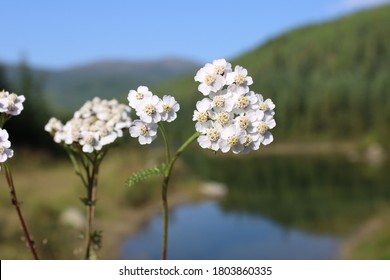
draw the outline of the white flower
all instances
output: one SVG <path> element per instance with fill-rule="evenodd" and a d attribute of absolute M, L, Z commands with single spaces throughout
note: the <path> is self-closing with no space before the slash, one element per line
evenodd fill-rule
<path fill-rule="evenodd" d="M 235 66 L 234 72 L 228 73 L 226 76 L 226 84 L 229 85 L 228 90 L 235 92 L 239 94 L 244 94 L 248 92 L 249 92 L 249 87 L 253 82 L 252 78 L 246 74 L 248 74 L 246 69 L 242 67 L 237 65 L 238 66 Z"/>
<path fill-rule="evenodd" d="M 222 90 L 215 93 L 210 93 L 209 97 L 212 101 L 212 109 L 217 112 L 220 111 L 230 111 L 233 109 L 234 105 L 234 101 L 232 97 L 232 93 L 227 91 L 228 90 Z"/>
<path fill-rule="evenodd" d="M 249 131 L 253 130 L 253 123 L 263 118 L 264 114 L 262 111 L 258 110 L 251 110 L 247 112 L 245 112 L 235 117 L 234 122 L 237 128 L 241 129 L 245 131 Z"/>
<path fill-rule="evenodd" d="M 22 95 L 17 95 L 14 93 L 9 94 L 9 92 L 3 90 L 0 95 L 0 112 L 8 114 L 14 116 L 19 115 L 24 108 L 23 105 L 24 100 L 25 102 L 25 97 Z"/>
<path fill-rule="evenodd" d="M 220 149 L 225 153 L 231 150 L 235 153 L 247 153 L 251 150 L 258 150 L 261 144 L 267 145 L 273 141 L 273 137 L 270 131 L 276 124 L 273 118 L 275 105 L 269 98 L 264 101 L 263 96 L 250 90 L 249 86 L 253 83 L 252 77 L 248 76 L 247 70 L 240 66 L 235 66 L 233 73 L 230 64 L 225 59 L 220 59 L 207 64 L 196 73 L 195 80 L 201 82 L 198 89 L 204 94 L 209 96 L 197 102 L 192 121 L 196 121 L 195 130 L 201 133 L 198 139 L 199 145 L 203 148 L 208 148 L 216 151 Z M 216 86 L 215 83 L 218 77 L 225 79 Z"/>
<path fill-rule="evenodd" d="M 196 82 L 197 81 L 201 83 L 198 87 L 198 90 L 206 96 L 210 94 L 210 92 L 216 92 L 220 90 L 226 83 L 226 81 L 224 77 L 220 75 L 215 72 L 215 66 L 209 63 L 199 70 L 194 78 Z"/>
<path fill-rule="evenodd" d="M 258 133 L 260 136 L 260 141 L 263 145 L 267 145 L 273 142 L 273 136 L 269 130 L 274 128 L 276 125 L 276 121 L 271 117 L 273 116 L 265 115 L 263 119 L 254 123 L 253 126 L 255 128 L 254 133 Z"/>
<path fill-rule="evenodd" d="M 151 91 L 149 91 L 148 87 L 144 86 L 139 86 L 136 91 L 134 90 L 130 90 L 128 96 L 129 106 L 135 109 L 144 99 L 152 96 L 153 95 Z"/>
<path fill-rule="evenodd" d="M 7 96 L 8 98 L 9 92 L 7 91 L 4 90 L 0 91 L 0 113 L 4 113 L 8 111 L 8 101 Z"/>
<path fill-rule="evenodd" d="M 80 134 L 80 138 L 79 142 L 82 147 L 82 151 L 86 153 L 91 153 L 94 151 L 98 151 L 102 149 L 102 143 L 100 143 L 98 135 L 98 133 L 91 132 L 87 131 L 82 131 Z"/>
<path fill-rule="evenodd" d="M 212 64 L 214 68 L 214 73 L 218 75 L 225 76 L 226 74 L 231 72 L 231 64 L 229 63 L 224 59 L 216 59 L 218 60 L 214 60 Z"/>
<path fill-rule="evenodd" d="M 211 149 L 217 152 L 220 148 L 221 139 L 220 137 L 221 131 L 221 127 L 217 126 L 218 125 L 214 126 L 212 122 L 208 121 L 203 127 L 203 133 L 205 134 L 200 135 L 197 140 L 199 144 L 202 148 L 206 148 Z"/>
<path fill-rule="evenodd" d="M 196 109 L 198 110 L 194 110 L 193 119 L 193 121 L 197 121 L 196 125 L 195 126 L 197 131 L 199 131 L 202 129 L 202 125 L 204 125 L 209 119 L 209 111 L 211 107 L 211 100 L 207 98 L 205 98 L 196 103 Z"/>
<path fill-rule="evenodd" d="M 112 143 L 119 137 L 123 136 L 123 129 L 129 128 L 131 124 L 130 111 L 131 111 L 130 107 L 123 104 L 119 104 L 117 100 L 102 100 L 99 98 L 95 98 L 91 101 L 87 101 L 79 110 L 74 113 L 73 118 L 64 125 L 55 118 L 51 118 L 45 127 L 45 130 L 51 133 L 55 142 L 58 143 L 63 143 L 67 145 L 78 144 L 82 146 L 83 152 L 90 153 L 101 150 L 103 147 Z"/>
<path fill-rule="evenodd" d="M 58 143 L 64 142 L 65 144 L 70 145 L 75 142 L 79 142 L 79 141 L 81 137 L 81 133 L 84 131 L 90 131 L 89 127 L 90 125 L 91 124 L 86 125 L 85 121 L 82 119 L 75 118 L 77 119 L 72 119 L 65 124 L 62 131 L 57 132 L 54 137 L 54 141 Z"/>
<path fill-rule="evenodd" d="M 44 128 L 45 130 L 46 131 L 52 134 L 57 133 L 55 132 L 59 131 L 63 129 L 63 124 L 57 119 L 53 117 L 52 117 L 45 126 Z"/>
<path fill-rule="evenodd" d="M 171 122 L 177 118 L 177 114 L 176 114 L 179 110 L 180 109 L 180 105 L 177 102 L 174 97 L 168 95 L 164 95 L 162 101 L 162 106 L 158 109 L 162 111 L 158 113 L 162 114 L 161 115 L 161 120 L 164 121 Z"/>
<path fill-rule="evenodd" d="M 7 143 L 9 142 L 8 137 L 9 139 L 9 135 L 8 132 L 4 129 L 0 128 L 0 144 Z"/>
<path fill-rule="evenodd" d="M 233 113 L 228 111 L 221 111 L 219 112 L 211 113 L 211 119 L 215 121 L 217 123 L 224 127 L 231 125 L 233 122 Z"/>
<path fill-rule="evenodd" d="M 247 93 L 242 95 L 240 94 L 234 94 L 234 103 L 235 113 L 240 114 L 245 112 L 251 110 L 255 109 L 257 107 L 258 99 L 256 95 L 253 91 L 251 91 Z"/>
<path fill-rule="evenodd" d="M 246 154 L 250 152 L 250 150 L 258 150 L 260 146 L 261 142 L 260 140 L 259 142 L 260 136 L 259 134 L 246 134 L 245 139 L 243 152 L 241 153 Z"/>
<path fill-rule="evenodd" d="M 157 128 L 158 128 L 157 124 L 153 123 L 147 123 L 140 120 L 135 120 L 132 124 L 129 130 L 131 137 L 138 138 L 139 143 L 142 145 L 146 144 L 150 144 L 157 136 Z"/>
<path fill-rule="evenodd" d="M 275 105 L 272 101 L 272 100 L 268 98 L 269 99 L 264 100 L 263 96 L 260 94 L 256 94 L 258 99 L 258 105 L 259 109 L 263 111 L 266 114 L 273 116 L 275 113 L 274 111 Z"/>
<path fill-rule="evenodd" d="M 160 100 L 158 96 L 154 95 L 153 96 L 144 98 L 142 102 L 137 105 L 136 109 L 136 113 L 140 118 L 143 121 L 147 123 L 157 123 L 161 120 L 161 116 L 159 112 L 163 111 L 162 107 L 162 103 L 161 98 Z"/>
<path fill-rule="evenodd" d="M 115 141 L 119 135 L 118 134 L 116 131 L 114 131 L 113 127 L 109 126 L 103 126 L 99 129 L 98 133 L 99 131 L 100 142 L 103 146 L 111 144 L 111 143 L 115 142 Z"/>
<path fill-rule="evenodd" d="M 12 149 L 10 149 L 11 145 L 10 141 L 8 140 L 9 136 L 8 132 L 4 129 L 1 129 L 0 127 L 0 163 L 2 163 L 6 161 L 7 159 L 12 157 L 14 153 Z"/>
<path fill-rule="evenodd" d="M 225 153 L 231 150 L 236 154 L 241 153 L 244 149 L 244 144 L 246 140 L 246 134 L 243 130 L 239 129 L 238 129 L 233 125 L 231 125 L 222 130 L 221 134 L 221 138 L 222 140 L 220 144 L 220 148 L 223 153 Z"/>

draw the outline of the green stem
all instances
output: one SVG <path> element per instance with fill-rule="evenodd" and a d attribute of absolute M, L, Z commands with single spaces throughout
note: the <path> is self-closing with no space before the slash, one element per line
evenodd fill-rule
<path fill-rule="evenodd" d="M 102 150 L 91 155 L 86 154 L 80 150 L 72 150 L 72 148 L 66 145 L 64 145 L 74 167 L 76 174 L 80 177 L 87 192 L 87 198 L 82 200 L 86 207 L 87 217 L 86 229 L 85 236 L 86 240 L 85 259 L 91 259 L 92 255 L 92 251 L 93 235 L 94 234 L 93 227 L 95 210 L 98 179 L 99 167 L 103 159 L 107 152 L 107 149 L 102 149 Z M 82 167 L 83 172 L 81 171 L 80 166 Z"/>
<path fill-rule="evenodd" d="M 174 165 L 176 161 L 183 152 L 187 149 L 189 145 L 193 142 L 200 136 L 200 132 L 196 132 L 177 150 L 173 158 L 169 162 L 167 167 L 164 171 L 164 176 L 162 186 L 162 191 L 163 213 L 163 227 L 162 256 L 162 260 L 166 260 L 167 252 L 168 227 L 169 218 L 168 211 L 168 203 L 167 194 L 169 182 L 172 170 Z"/>
<path fill-rule="evenodd" d="M 161 122 L 157 124 L 160 130 L 163 137 L 165 149 L 166 163 L 168 165 L 170 161 L 171 158 L 169 144 L 165 129 Z"/>
<path fill-rule="evenodd" d="M 32 254 L 35 260 L 38 260 L 39 258 L 36 251 L 34 244 L 34 242 L 31 237 L 19 206 L 20 204 L 18 200 L 16 195 L 16 191 L 13 180 L 11 171 L 7 163 L 3 163 L 2 165 L 3 165 L 5 172 L 6 177 L 8 184 L 11 197 L 12 204 L 14 205 L 20 222 L 25 239 Z"/>
<path fill-rule="evenodd" d="M 168 228 L 168 207 L 167 192 L 169 180 L 169 177 L 164 177 L 163 181 L 162 190 L 163 213 L 163 231 L 162 250 L 162 260 L 166 260 L 167 254 L 167 248 Z"/>
<path fill-rule="evenodd" d="M 87 203 L 87 214 L 86 237 L 86 248 L 85 259 L 91 259 L 92 253 L 91 246 L 92 248 L 93 227 L 96 202 L 97 188 L 98 180 L 99 166 L 101 162 L 101 158 L 97 155 L 95 159 L 89 164 L 92 164 L 92 170 L 88 174 L 88 185 L 87 192 L 88 190 Z"/>

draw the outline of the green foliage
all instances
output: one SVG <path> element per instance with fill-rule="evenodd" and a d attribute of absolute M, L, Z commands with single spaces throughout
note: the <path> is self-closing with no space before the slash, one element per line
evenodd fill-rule
<path fill-rule="evenodd" d="M 144 169 L 132 174 L 128 179 L 127 182 L 127 184 L 131 187 L 140 182 L 152 176 L 161 175 L 163 175 L 165 171 L 165 164 L 163 164 L 159 167 L 156 167 Z"/>
<path fill-rule="evenodd" d="M 0 66 L 0 91 L 4 89 L 4 90 L 8 88 L 8 82 L 6 77 L 5 68 L 1 63 Z"/>
<path fill-rule="evenodd" d="M 39 147 L 50 148 L 54 148 L 53 142 L 43 128 L 50 117 L 50 112 L 43 93 L 44 77 L 35 75 L 26 62 L 21 62 L 18 69 L 19 75 L 19 80 L 14 80 L 8 84 L 6 90 L 10 92 L 14 92 L 18 95 L 23 95 L 27 98 L 23 104 L 24 108 L 21 114 L 10 119 L 5 126 L 11 136 L 10 139 L 13 144 L 25 145 L 30 146 L 35 148 Z"/>
<path fill-rule="evenodd" d="M 231 65 L 241 65 L 248 69 L 249 75 L 253 77 L 254 83 L 251 87 L 255 91 L 274 101 L 276 105 L 276 117 L 277 126 L 273 131 L 277 139 L 297 138 L 302 139 L 362 139 L 367 135 L 372 135 L 373 140 L 385 143 L 390 135 L 389 124 L 390 118 L 390 79 L 389 75 L 390 55 L 390 5 L 376 9 L 362 12 L 330 22 L 309 26 L 292 31 L 273 39 L 233 61 Z M 195 102 L 204 98 L 197 90 L 197 84 L 193 79 L 194 74 L 173 83 L 169 83 L 153 89 L 157 93 L 168 92 L 176 96 L 181 106 L 178 120 L 180 127 L 175 134 L 188 135 L 194 131 L 193 127 L 188 126 L 195 108 Z"/>

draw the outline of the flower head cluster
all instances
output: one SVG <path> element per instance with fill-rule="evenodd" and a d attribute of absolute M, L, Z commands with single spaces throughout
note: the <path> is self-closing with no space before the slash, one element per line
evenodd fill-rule
<path fill-rule="evenodd" d="M 5 122 L 11 118 L 11 117 L 19 115 L 23 109 L 23 102 L 25 101 L 25 97 L 22 95 L 18 95 L 14 93 L 9 93 L 8 91 L 2 90 L 0 93 L 0 163 L 2 163 L 13 156 L 13 150 L 10 148 L 12 143 L 8 140 L 9 136 L 8 132 L 2 128 Z"/>
<path fill-rule="evenodd" d="M 0 127 L 0 163 L 2 163 L 6 161 L 7 159 L 12 157 L 13 155 L 13 151 L 11 148 L 10 150 L 11 144 L 9 140 L 8 141 L 9 136 L 8 132 L 4 129 L 1 129 Z"/>
<path fill-rule="evenodd" d="M 81 147 L 83 152 L 87 153 L 91 153 L 95 151 L 100 151 L 103 147 L 112 143 L 119 137 L 123 137 L 123 129 L 129 128 L 131 124 L 130 111 L 132 109 L 124 104 L 120 104 L 117 100 L 113 99 L 108 101 L 96 97 L 91 101 L 87 101 L 79 110 L 75 112 L 72 119 L 68 121 L 65 125 L 55 118 L 51 118 L 44 128 L 53 136 L 55 142 L 70 145 L 77 145 Z"/>
<path fill-rule="evenodd" d="M 224 59 L 213 60 L 213 63 L 208 63 L 198 71 L 194 80 L 200 82 L 198 89 L 205 96 L 205 98 L 197 102 L 192 121 L 196 121 L 195 128 L 201 134 L 197 140 L 202 148 L 208 148 L 216 151 L 220 150 L 225 153 L 231 150 L 235 153 L 247 153 L 251 150 L 257 150 L 261 144 L 265 145 L 269 144 L 274 140 L 270 130 L 275 127 L 274 112 L 275 104 L 269 99 L 264 99 L 262 95 L 250 90 L 249 87 L 253 82 L 246 69 L 240 66 L 235 66 L 233 71 L 231 65 Z"/>
<path fill-rule="evenodd" d="M 135 90 L 130 90 L 128 96 L 129 106 L 135 110 L 136 114 L 139 118 L 133 122 L 129 130 L 131 137 L 138 138 L 138 140 L 141 145 L 150 144 L 157 136 L 158 123 L 162 121 L 171 122 L 176 119 L 180 106 L 177 102 L 174 97 L 168 95 L 164 95 L 162 99 L 155 95 L 145 86 L 140 86 Z"/>
<path fill-rule="evenodd" d="M 22 95 L 17 95 L 14 93 L 10 93 L 7 91 L 4 90 L 0 91 L 0 112 L 3 116 L 3 114 L 11 116 L 15 116 L 20 114 L 24 107 L 23 106 L 23 102 L 25 101 L 25 97 Z"/>

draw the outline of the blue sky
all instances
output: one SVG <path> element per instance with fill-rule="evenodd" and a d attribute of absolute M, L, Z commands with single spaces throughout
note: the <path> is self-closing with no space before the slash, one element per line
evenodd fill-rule
<path fill-rule="evenodd" d="M 156 1 L 146 0 L 131 1 L 119 0 L 101 1 L 83 0 L 52 1 L 46 0 L 0 0 L 1 26 L 0 62 L 17 63 L 24 57 L 32 66 L 57 69 L 104 59 L 152 60 L 167 57 L 183 57 L 203 63 L 219 58 L 231 59 L 282 33 L 306 24 L 324 21 L 361 9 L 382 4 L 390 0 L 302 0 L 286 1 L 244 0 L 226 1 L 199 0 L 195 1 L 173 0 Z"/>

